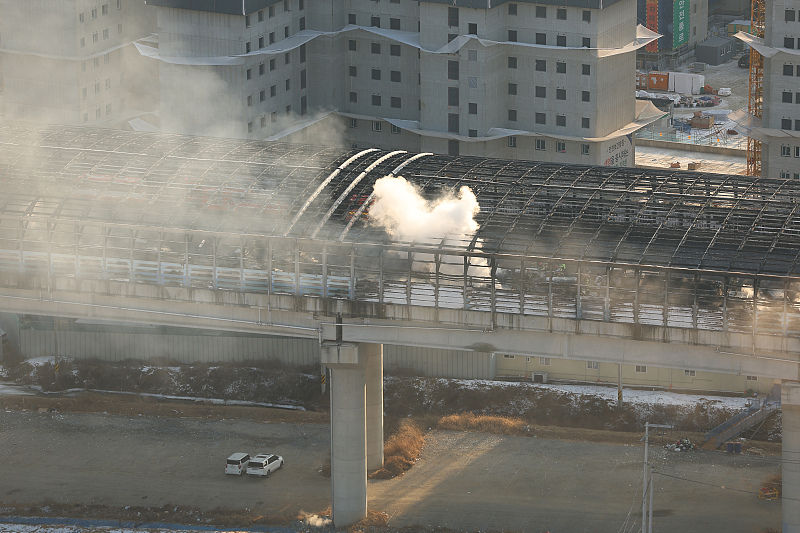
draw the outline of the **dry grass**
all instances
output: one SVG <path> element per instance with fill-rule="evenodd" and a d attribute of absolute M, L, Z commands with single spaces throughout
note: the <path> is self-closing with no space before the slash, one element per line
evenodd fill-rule
<path fill-rule="evenodd" d="M 438 422 L 437 427 L 440 429 L 462 431 L 477 431 L 497 434 L 512 435 L 527 435 L 530 431 L 530 426 L 520 418 L 486 415 L 477 415 L 468 411 L 467 413 L 455 414 L 442 417 Z"/>
<path fill-rule="evenodd" d="M 764 479 L 761 486 L 768 487 L 774 487 L 780 489 L 782 486 L 782 473 L 777 473 L 769 476 Z"/>
<path fill-rule="evenodd" d="M 409 420 L 402 420 L 397 429 L 386 441 L 384 447 L 384 466 L 370 474 L 369 478 L 382 479 L 387 479 L 395 477 L 410 469 L 420 456 L 425 440 L 424 434 L 416 422 Z"/>

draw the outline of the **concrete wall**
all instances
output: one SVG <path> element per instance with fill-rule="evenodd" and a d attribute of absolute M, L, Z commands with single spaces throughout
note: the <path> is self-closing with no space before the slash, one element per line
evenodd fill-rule
<path fill-rule="evenodd" d="M 693 369 L 672 369 L 655 367 L 650 365 L 623 365 L 622 370 L 623 384 L 627 386 L 655 387 L 667 389 L 732 392 L 739 393 L 751 390 L 761 393 L 769 392 L 776 380 L 755 376 L 723 374 L 701 371 Z M 497 375 L 529 378 L 535 373 L 547 374 L 547 380 L 558 380 L 597 383 L 618 383 L 618 365 L 592 361 L 578 361 L 553 358 L 497 354 Z"/>

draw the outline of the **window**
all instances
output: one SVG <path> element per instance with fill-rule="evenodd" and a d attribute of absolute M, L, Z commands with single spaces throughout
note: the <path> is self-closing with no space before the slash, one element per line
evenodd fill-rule
<path fill-rule="evenodd" d="M 517 121 L 517 111 L 513 109 L 509 109 L 511 110 L 508 110 L 508 121 L 515 122 Z"/>
<path fill-rule="evenodd" d="M 300 71 L 300 81 L 301 89 L 306 89 L 307 85 L 307 72 L 305 69 Z"/>
<path fill-rule="evenodd" d="M 477 77 L 468 77 L 468 84 L 469 88 L 476 89 L 478 86 L 477 79 L 478 81 Z"/>
<path fill-rule="evenodd" d="M 390 80 L 393 82 L 401 82 L 401 72 L 399 71 L 390 71 Z"/>
<path fill-rule="evenodd" d="M 795 93 L 795 102 L 796 104 L 800 104 L 800 92 L 796 92 L 798 93 Z"/>
<path fill-rule="evenodd" d="M 791 119 L 781 119 L 781 129 L 786 130 L 791 130 Z"/>
<path fill-rule="evenodd" d="M 350 92 L 349 95 L 349 101 L 352 103 L 357 103 L 357 93 L 355 92 Z"/>
<path fill-rule="evenodd" d="M 306 59 L 306 48 L 305 44 L 304 44 L 299 47 L 299 59 L 300 63 L 305 63 Z"/>
<path fill-rule="evenodd" d="M 448 155 L 451 156 L 458 156 L 460 152 L 460 148 L 459 143 L 457 140 L 449 140 L 448 143 Z"/>
<path fill-rule="evenodd" d="M 276 64 L 275 59 L 270 59 L 269 64 L 269 69 L 270 71 L 274 71 L 276 67 Z"/>
<path fill-rule="evenodd" d="M 301 31 L 306 29 L 306 21 L 305 17 L 301 17 L 298 22 L 298 29 Z"/>
<path fill-rule="evenodd" d="M 546 117 L 545 113 L 542 113 L 539 112 L 535 113 L 535 123 L 538 124 L 542 124 L 542 125 L 546 124 Z"/>
<path fill-rule="evenodd" d="M 250 43 L 249 41 L 245 43 L 245 51 L 246 53 L 250 53 L 251 51 L 251 41 Z"/>
<path fill-rule="evenodd" d="M 248 95 L 247 98 L 247 106 L 252 106 L 252 104 L 253 100 L 252 95 Z"/>
<path fill-rule="evenodd" d="M 582 44 L 581 46 L 585 48 L 590 48 L 591 46 L 591 41 L 589 37 L 583 37 L 582 40 Z"/>
<path fill-rule="evenodd" d="M 567 12 L 565 8 L 558 8 L 557 11 L 557 19 L 560 20 L 566 20 L 567 18 Z"/>
<path fill-rule="evenodd" d="M 469 23 L 468 26 L 468 34 L 475 35 L 479 34 L 478 33 L 478 27 L 477 23 Z"/>
<path fill-rule="evenodd" d="M 647 368 L 646 365 L 636 365 L 635 368 L 635 372 L 640 373 L 645 373 L 647 372 Z"/>
<path fill-rule="evenodd" d="M 401 128 L 393 124 L 391 126 L 391 133 L 394 134 L 400 134 L 401 132 Z"/>
<path fill-rule="evenodd" d="M 459 27 L 459 9 L 455 7 L 448 7 L 448 27 Z"/>
<path fill-rule="evenodd" d="M 560 47 L 566 47 L 566 36 L 562 35 L 558 35 L 556 39 L 556 45 Z"/>
<path fill-rule="evenodd" d="M 248 29 L 251 25 L 251 19 L 250 15 L 246 15 L 245 18 L 245 25 Z"/>
<path fill-rule="evenodd" d="M 583 10 L 582 13 L 582 18 L 583 22 L 587 22 L 587 23 L 591 22 L 591 11 L 587 10 Z"/>
<path fill-rule="evenodd" d="M 291 81 L 290 79 L 286 79 L 285 82 L 285 89 L 287 92 L 290 91 L 291 87 Z"/>
<path fill-rule="evenodd" d="M 539 361 L 540 365 L 549 366 L 551 363 L 551 358 L 547 357 L 539 357 Z"/>
<path fill-rule="evenodd" d="M 685 371 L 684 369 L 685 376 L 690 377 L 695 377 L 696 375 L 696 371 L 694 370 L 690 370 L 686 369 Z"/>
<path fill-rule="evenodd" d="M 84 18 L 84 13 L 80 13 L 79 16 L 79 22 L 82 23 L 84 22 L 85 16 Z"/>
<path fill-rule="evenodd" d="M 401 98 L 399 97 L 391 97 L 390 100 L 390 106 L 397 109 L 401 108 Z"/>
<path fill-rule="evenodd" d="M 102 118 L 101 117 L 101 108 L 97 107 L 99 108 L 96 108 L 96 114 L 95 112 L 96 119 Z"/>
<path fill-rule="evenodd" d="M 544 86 L 535 86 L 535 97 L 540 98 L 546 98 L 546 87 Z"/>
<path fill-rule="evenodd" d="M 517 144 L 517 138 L 514 136 L 510 136 L 508 137 L 508 141 L 507 143 L 509 148 L 516 148 Z"/>
<path fill-rule="evenodd" d="M 348 14 L 348 24 L 356 25 L 357 24 L 357 20 L 356 15 L 357 14 L 352 13 Z"/>
<path fill-rule="evenodd" d="M 546 39 L 546 34 L 544 33 L 536 33 L 535 36 L 535 43 L 541 45 L 545 45 L 547 44 Z"/>
<path fill-rule="evenodd" d="M 259 100 L 260 102 L 264 102 L 266 99 L 266 90 L 264 90 L 262 89 L 259 93 Z"/>
<path fill-rule="evenodd" d="M 559 73 L 566 73 L 566 63 L 564 62 L 557 62 L 556 65 L 556 72 Z"/>
<path fill-rule="evenodd" d="M 537 59 L 536 61 L 535 59 L 535 70 L 538 71 L 542 72 L 546 72 L 546 60 L 541 60 Z"/>
<path fill-rule="evenodd" d="M 756 381 L 758 380 L 757 376 L 747 375 L 746 378 L 747 381 Z"/>
<path fill-rule="evenodd" d="M 454 40 L 458 35 L 453 33 L 454 34 L 448 34 L 448 38 L 447 39 L 448 43 Z"/>
<path fill-rule="evenodd" d="M 590 75 L 591 71 L 591 66 L 588 64 L 582 64 L 582 75 Z"/>
<path fill-rule="evenodd" d="M 544 6 L 536 6 L 535 14 L 536 18 L 546 18 L 546 7 Z"/>
<path fill-rule="evenodd" d="M 269 6 L 268 13 L 269 18 L 271 18 L 275 16 L 275 9 L 274 4 L 273 6 Z"/>
<path fill-rule="evenodd" d="M 517 40 L 517 31 L 515 30 L 508 30 L 508 38 L 507 40 L 511 42 L 516 42 Z"/>
<path fill-rule="evenodd" d="M 517 95 L 517 93 L 518 87 L 516 83 L 509 83 L 508 86 L 508 94 L 511 95 Z"/>
<path fill-rule="evenodd" d="M 590 92 L 588 91 L 582 91 L 581 93 L 581 97 L 583 102 L 590 102 Z"/>
<path fill-rule="evenodd" d="M 535 142 L 535 149 L 541 151 L 542 151 L 546 150 L 546 141 L 543 139 L 536 139 Z"/>
<path fill-rule="evenodd" d="M 94 33 L 93 34 L 93 43 L 97 43 L 98 41 L 98 33 L 96 32 Z"/>
<path fill-rule="evenodd" d="M 373 27 L 380 27 L 380 17 L 374 16 L 372 16 L 370 20 L 370 26 Z"/>
<path fill-rule="evenodd" d="M 304 10 L 304 0 L 298 0 L 298 10 Z"/>
<path fill-rule="evenodd" d="M 380 69 L 371 69 L 371 79 L 374 80 L 381 80 L 381 73 Z"/>
<path fill-rule="evenodd" d="M 794 157 L 796 158 L 800 158 L 800 146 L 796 146 L 794 150 Z"/>
<path fill-rule="evenodd" d="M 590 118 L 588 117 L 582 117 L 581 122 L 581 127 L 585 129 L 591 128 L 590 127 Z"/>
<path fill-rule="evenodd" d="M 450 60 L 448 63 L 448 80 L 459 80 L 459 62 Z"/>
<path fill-rule="evenodd" d="M 381 96 L 379 95 L 372 95 L 371 98 L 371 102 L 373 106 L 381 106 Z"/>
<path fill-rule="evenodd" d="M 581 144 L 581 155 L 589 155 L 590 153 L 590 145 L 588 144 Z"/>
<path fill-rule="evenodd" d="M 277 93 L 277 85 L 272 85 L 270 88 L 270 95 L 271 97 L 275 97 Z"/>
<path fill-rule="evenodd" d="M 782 94 L 782 103 L 792 103 L 793 99 L 793 97 L 792 93 L 788 91 L 784 91 Z"/>
<path fill-rule="evenodd" d="M 459 121 L 459 115 L 456 113 L 448 113 L 448 132 L 457 133 L 460 131 L 459 126 L 460 126 Z"/>
<path fill-rule="evenodd" d="M 381 52 L 381 47 L 380 43 L 373 43 L 375 42 L 371 43 L 371 53 L 374 54 L 380 54 Z"/>
<path fill-rule="evenodd" d="M 248 133 L 251 133 L 253 130 L 253 123 L 252 121 L 247 123 L 247 129 Z"/>
<path fill-rule="evenodd" d="M 288 115 L 290 115 L 292 111 L 292 107 L 291 105 L 287 105 L 285 109 L 285 113 Z"/>
<path fill-rule="evenodd" d="M 392 44 L 394 45 L 390 45 L 390 55 L 393 56 L 397 56 L 397 57 L 401 56 L 401 46 L 396 44 Z"/>
<path fill-rule="evenodd" d="M 400 30 L 400 19 L 398 18 L 390 18 L 390 29 L 395 30 Z"/>
<path fill-rule="evenodd" d="M 259 49 L 261 49 L 265 47 L 265 40 L 263 36 L 260 36 L 258 40 L 258 45 Z"/>
<path fill-rule="evenodd" d="M 111 87 L 111 79 L 109 78 L 108 77 L 105 81 L 105 87 L 106 89 L 110 89 Z"/>
<path fill-rule="evenodd" d="M 91 17 L 92 19 L 96 19 L 97 17 L 97 9 L 95 8 L 91 10 Z"/>
<path fill-rule="evenodd" d="M 448 87 L 448 106 L 459 106 L 459 91 L 458 87 Z"/>
<path fill-rule="evenodd" d="M 473 50 L 471 49 L 469 50 L 468 51 L 468 61 L 473 62 L 477 61 L 477 50 Z"/>
<path fill-rule="evenodd" d="M 122 5 L 122 0 L 116 0 L 116 3 L 117 9 L 121 9 Z"/>
<path fill-rule="evenodd" d="M 348 50 L 351 51 L 356 51 L 357 49 L 357 44 L 356 40 L 351 40 L 353 39 L 349 40 L 348 41 Z"/>
<path fill-rule="evenodd" d="M 259 22 L 263 22 L 264 20 L 264 12 L 265 11 L 262 10 L 258 11 L 258 20 Z"/>
<path fill-rule="evenodd" d="M 517 57 L 509 56 L 507 59 L 507 64 L 509 69 L 516 69 L 517 67 Z"/>
<path fill-rule="evenodd" d="M 511 15 L 517 15 L 517 4 L 513 3 L 512 3 L 508 5 L 508 14 Z"/>
<path fill-rule="evenodd" d="M 252 78 L 252 69 L 247 69 L 246 72 L 246 79 L 249 80 Z"/>
<path fill-rule="evenodd" d="M 470 102 L 472 103 L 468 103 L 468 113 L 472 115 L 477 115 L 478 109 L 478 103 L 474 103 Z"/>
<path fill-rule="evenodd" d="M 795 11 L 793 10 L 787 10 L 789 9 L 785 10 L 785 22 L 794 22 L 795 20 Z"/>
<path fill-rule="evenodd" d="M 556 91 L 556 99 L 559 100 L 566 100 L 566 91 L 565 89 L 557 88 Z"/>
<path fill-rule="evenodd" d="M 599 369 L 599 363 L 595 361 L 587 361 L 587 369 L 590 369 L 595 370 Z"/>
<path fill-rule="evenodd" d="M 794 38 L 792 37 L 784 37 L 784 48 L 793 49 L 794 49 Z"/>
<path fill-rule="evenodd" d="M 557 141 L 556 151 L 560 153 L 565 153 L 566 151 L 566 143 L 562 141 Z"/>
<path fill-rule="evenodd" d="M 794 130 L 796 131 L 800 131 L 800 120 L 796 119 L 794 122 Z"/>
<path fill-rule="evenodd" d="M 290 64 L 291 60 L 291 54 L 288 52 L 284 54 L 284 62 L 286 65 Z"/>
<path fill-rule="evenodd" d="M 268 36 L 269 44 L 273 44 L 275 41 L 275 34 L 274 32 L 270 32 Z"/>
<path fill-rule="evenodd" d="M 377 132 L 381 132 L 382 130 L 382 122 L 378 121 L 373 121 L 372 124 L 372 131 Z"/>

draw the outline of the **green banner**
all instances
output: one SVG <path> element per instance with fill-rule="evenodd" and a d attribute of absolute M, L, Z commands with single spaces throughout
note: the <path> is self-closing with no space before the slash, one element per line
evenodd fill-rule
<path fill-rule="evenodd" d="M 689 38 L 689 30 L 690 26 L 689 19 L 689 0 L 674 0 L 673 11 L 673 48 L 676 48 L 688 42 Z"/>

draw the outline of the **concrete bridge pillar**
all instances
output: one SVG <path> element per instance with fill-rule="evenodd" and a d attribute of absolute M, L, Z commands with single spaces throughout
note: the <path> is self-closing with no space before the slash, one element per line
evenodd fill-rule
<path fill-rule="evenodd" d="M 331 372 L 330 385 L 331 423 L 331 476 L 332 510 L 334 524 L 338 527 L 348 526 L 366 517 L 367 511 L 367 478 L 366 387 L 365 370 L 367 358 L 359 354 L 359 345 L 344 343 L 324 343 L 321 348 L 321 361 Z"/>
<path fill-rule="evenodd" d="M 781 387 L 782 431 L 782 533 L 800 533 L 800 392 L 800 381 L 783 381 Z"/>
<path fill-rule="evenodd" d="M 365 358 L 366 399 L 367 469 L 372 470 L 382 467 L 384 462 L 383 399 L 383 345 L 360 343 L 359 348 L 359 355 Z"/>

